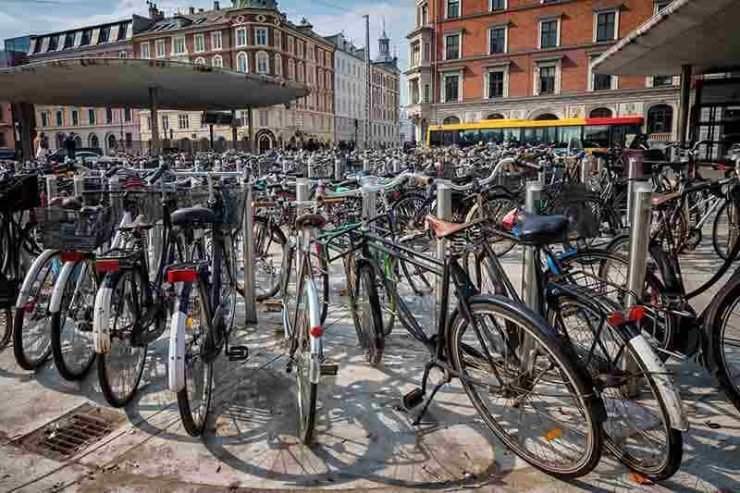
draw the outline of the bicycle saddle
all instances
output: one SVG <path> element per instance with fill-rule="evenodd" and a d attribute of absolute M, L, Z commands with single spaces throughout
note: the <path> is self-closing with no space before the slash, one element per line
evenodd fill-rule
<path fill-rule="evenodd" d="M 442 220 L 430 215 L 429 214 L 426 218 L 427 223 L 430 227 L 437 238 L 440 239 L 447 237 L 463 230 L 470 224 L 468 223 L 455 223 Z"/>
<path fill-rule="evenodd" d="M 218 216 L 212 209 L 201 206 L 195 206 L 186 208 L 179 209 L 172 213 L 171 218 L 172 224 L 176 226 L 186 226 L 204 224 L 215 224 L 218 220 Z"/>
<path fill-rule="evenodd" d="M 682 196 L 682 192 L 678 191 L 676 192 L 659 195 L 652 197 L 651 202 L 653 206 L 657 207 L 661 206 L 678 198 Z"/>
<path fill-rule="evenodd" d="M 517 236 L 523 242 L 534 245 L 545 245 L 558 242 L 564 238 L 569 221 L 566 216 L 558 215 L 553 215 L 543 216 L 525 213 L 521 213 L 520 217 L 520 221 L 517 226 Z"/>
<path fill-rule="evenodd" d="M 326 224 L 326 220 L 321 214 L 317 214 L 307 213 L 309 214 L 304 214 L 297 217 L 295 223 L 297 229 L 311 228 L 315 228 L 320 229 Z"/>

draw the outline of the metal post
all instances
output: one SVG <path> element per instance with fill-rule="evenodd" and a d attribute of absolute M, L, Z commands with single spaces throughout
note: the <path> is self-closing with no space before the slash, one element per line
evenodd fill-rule
<path fill-rule="evenodd" d="M 638 169 L 638 162 L 636 158 L 630 158 L 628 162 L 628 174 L 627 205 L 627 210 L 626 217 L 628 226 L 631 225 L 634 196 L 634 186 L 641 175 Z"/>
<path fill-rule="evenodd" d="M 678 141 L 680 146 L 682 147 L 686 144 L 687 138 L 688 123 L 690 110 L 691 82 L 692 74 L 692 65 L 683 65 L 681 74 L 680 89 L 679 111 L 678 120 Z"/>
<path fill-rule="evenodd" d="M 334 161 L 334 181 L 338 182 L 342 181 L 344 177 L 344 168 L 343 164 L 344 164 L 342 159 L 337 157 Z"/>
<path fill-rule="evenodd" d="M 56 175 L 45 175 L 47 202 L 47 203 L 57 196 L 57 182 Z"/>
<path fill-rule="evenodd" d="M 442 220 L 449 221 L 452 215 L 452 189 L 446 183 L 442 182 L 437 185 L 437 206 L 436 217 Z M 436 294 L 436 304 L 437 314 L 441 313 L 442 303 L 442 287 L 441 283 L 442 279 L 438 277 L 435 284 Z M 443 238 L 437 241 L 437 257 L 440 261 L 444 261 L 446 250 L 446 242 Z"/>
<path fill-rule="evenodd" d="M 314 162 L 313 156 L 312 154 L 308 156 L 307 163 L 307 177 L 309 178 L 313 178 L 314 174 L 314 172 L 313 168 Z"/>
<path fill-rule="evenodd" d="M 249 140 L 248 151 L 254 153 L 255 149 L 254 136 L 253 113 L 251 107 L 247 109 L 248 123 L 248 130 Z"/>
<path fill-rule="evenodd" d="M 377 215 L 377 192 L 373 191 L 363 191 L 362 195 L 363 199 L 362 212 L 362 216 L 363 220 L 369 220 L 373 218 Z"/>
<path fill-rule="evenodd" d="M 592 164 L 593 159 L 591 155 L 587 154 L 582 158 L 581 163 L 581 175 L 580 179 L 582 184 L 587 184 L 589 180 L 590 176 L 592 172 Z"/>
<path fill-rule="evenodd" d="M 369 158 L 365 157 L 363 157 L 363 171 L 369 174 L 371 173 L 371 167 Z"/>
<path fill-rule="evenodd" d="M 242 247 L 243 251 L 244 277 L 245 319 L 247 323 L 257 323 L 256 294 L 255 263 L 254 227 L 253 206 L 253 193 L 251 185 L 247 182 L 242 185 L 246 188 L 245 193 L 245 208 L 243 220 L 243 242 Z"/>
<path fill-rule="evenodd" d="M 525 246 L 523 260 L 522 295 L 522 299 L 526 305 L 536 311 L 539 310 L 538 290 L 536 273 L 537 269 L 535 253 L 536 253 L 535 247 L 531 246 Z M 527 213 L 536 214 L 539 212 L 539 205 L 543 188 L 543 184 L 538 181 L 529 181 L 526 186 L 526 196 L 525 209 Z"/>
<path fill-rule="evenodd" d="M 80 175 L 75 175 L 73 178 L 73 186 L 74 194 L 77 198 L 83 196 L 84 188 L 84 176 Z"/>
<path fill-rule="evenodd" d="M 161 147 L 159 131 L 158 112 L 158 108 L 157 89 L 153 87 L 149 87 L 149 100 L 151 123 L 151 141 L 150 154 L 153 156 L 159 156 Z"/>
<path fill-rule="evenodd" d="M 232 121 L 231 125 L 232 139 L 232 148 L 237 151 L 237 135 L 236 116 L 236 112 L 232 108 L 231 113 L 231 117 Z"/>

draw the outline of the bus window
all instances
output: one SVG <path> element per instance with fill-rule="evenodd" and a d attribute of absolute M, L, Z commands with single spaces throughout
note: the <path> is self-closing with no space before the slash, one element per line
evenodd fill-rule
<path fill-rule="evenodd" d="M 460 147 L 471 146 L 477 145 L 481 139 L 480 132 L 477 130 L 460 130 L 458 136 L 458 144 Z"/>
<path fill-rule="evenodd" d="M 541 144 L 549 145 L 556 144 L 558 141 L 557 137 L 558 131 L 558 127 L 537 127 L 535 128 L 525 128 L 523 134 L 523 143 L 533 145 L 543 145 Z"/>
<path fill-rule="evenodd" d="M 615 125 L 611 127 L 611 139 L 610 143 L 611 147 L 627 147 L 626 137 L 629 135 L 635 136 L 641 133 L 641 125 Z"/>
<path fill-rule="evenodd" d="M 567 148 L 573 148 L 573 149 L 581 147 L 581 139 L 582 127 L 576 126 L 569 126 L 565 127 L 559 127 L 559 142 L 557 145 L 558 147 Z"/>
<path fill-rule="evenodd" d="M 442 131 L 436 130 L 432 130 L 430 131 L 429 132 L 429 146 L 440 146 L 442 143 Z"/>
<path fill-rule="evenodd" d="M 442 140 L 441 144 L 444 146 L 450 146 L 455 144 L 456 137 L 457 131 L 453 131 L 446 130 L 442 131 L 441 130 L 442 136 Z"/>
<path fill-rule="evenodd" d="M 521 137 L 521 129 L 517 128 L 504 128 L 503 131 L 503 142 L 507 144 L 514 145 L 519 145 Z"/>
<path fill-rule="evenodd" d="M 480 138 L 483 143 L 490 144 L 502 144 L 504 141 L 504 129 L 482 129 Z"/>
<path fill-rule="evenodd" d="M 608 148 L 610 143 L 609 134 L 609 126 L 586 126 L 584 129 L 583 144 L 584 148 Z"/>

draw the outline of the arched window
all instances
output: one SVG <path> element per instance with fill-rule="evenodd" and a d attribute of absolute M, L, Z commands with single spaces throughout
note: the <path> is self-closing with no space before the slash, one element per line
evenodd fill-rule
<path fill-rule="evenodd" d="M 505 119 L 504 115 L 503 115 L 499 113 L 492 113 L 494 114 L 490 114 L 484 119 L 489 120 L 498 120 Z"/>
<path fill-rule="evenodd" d="M 274 73 L 279 76 L 283 76 L 283 71 L 282 58 L 280 54 L 276 54 L 274 64 L 275 64 L 274 69 Z"/>
<path fill-rule="evenodd" d="M 657 105 L 649 108 L 647 115 L 647 134 L 662 133 L 672 133 L 673 115 L 673 108 L 668 105 Z"/>
<path fill-rule="evenodd" d="M 611 109 L 601 107 L 603 108 L 597 108 L 592 110 L 589 115 L 590 118 L 609 118 L 613 117 L 613 113 Z"/>
<path fill-rule="evenodd" d="M 223 66 L 223 60 L 221 56 L 217 55 L 213 57 L 211 62 L 212 66 L 218 68 L 222 68 Z"/>
<path fill-rule="evenodd" d="M 199 57 L 194 61 L 195 65 L 204 66 L 206 65 L 206 62 L 204 58 L 203 57 Z"/>
<path fill-rule="evenodd" d="M 533 119 L 539 121 L 545 121 L 556 120 L 560 119 L 555 115 L 550 113 L 544 113 Z"/>
<path fill-rule="evenodd" d="M 288 64 L 288 79 L 293 80 L 295 80 L 295 63 L 293 59 L 289 59 Z"/>
<path fill-rule="evenodd" d="M 94 148 L 99 148 L 99 141 L 98 137 L 94 134 L 89 135 L 89 147 Z"/>
<path fill-rule="evenodd" d="M 57 134 L 56 135 L 56 140 L 57 148 L 61 148 L 63 147 L 65 138 L 65 134 L 63 133 L 59 133 Z"/>
<path fill-rule="evenodd" d="M 460 119 L 458 117 L 454 116 L 449 116 L 443 120 L 443 124 L 448 125 L 458 124 L 460 123 Z"/>
<path fill-rule="evenodd" d="M 247 54 L 243 52 L 240 52 L 237 56 L 237 71 L 240 72 L 246 73 L 249 71 Z"/>
<path fill-rule="evenodd" d="M 108 152 L 112 151 L 116 149 L 116 140 L 115 135 L 110 134 L 107 138 Z"/>
<path fill-rule="evenodd" d="M 81 148 L 82 146 L 82 140 L 80 136 L 78 134 L 76 137 L 75 135 L 74 141 L 77 148 Z"/>
<path fill-rule="evenodd" d="M 269 58 L 266 52 L 261 51 L 256 54 L 256 69 L 257 73 L 264 74 L 268 74 L 270 70 L 269 69 Z"/>

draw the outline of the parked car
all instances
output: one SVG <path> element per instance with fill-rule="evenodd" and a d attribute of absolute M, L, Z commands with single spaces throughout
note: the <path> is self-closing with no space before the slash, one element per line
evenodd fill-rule
<path fill-rule="evenodd" d="M 99 148 L 86 148 L 77 148 L 75 152 L 75 161 L 79 163 L 96 160 L 103 156 L 103 151 Z M 47 157 L 47 161 L 53 163 L 61 163 L 65 161 L 67 157 L 67 150 L 64 148 L 59 148 L 52 153 Z"/>

